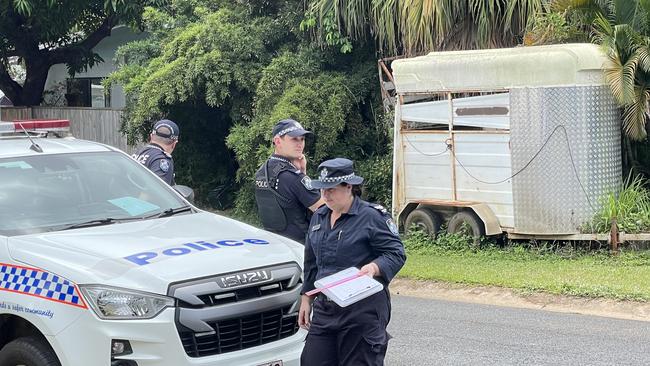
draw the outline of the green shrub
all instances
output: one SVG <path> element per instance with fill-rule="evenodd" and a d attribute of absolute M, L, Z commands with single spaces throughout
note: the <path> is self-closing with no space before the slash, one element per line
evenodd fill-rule
<path fill-rule="evenodd" d="M 473 237 L 459 234 L 450 234 L 443 231 L 439 232 L 435 239 L 433 239 L 423 231 L 415 229 L 410 231 L 403 241 L 406 249 L 412 251 L 420 252 L 435 251 L 453 251 L 462 253 L 462 252 L 474 249 L 473 242 Z"/>
<path fill-rule="evenodd" d="M 614 193 L 609 193 L 602 202 L 602 208 L 595 216 L 592 222 L 594 230 L 601 233 L 606 233 L 610 231 L 612 223 L 612 219 L 616 219 L 619 230 L 628 233 L 633 233 L 646 232 L 650 231 L 650 193 L 645 187 L 646 180 L 639 176 L 633 177 L 629 176 L 622 186 L 618 195 Z"/>
<path fill-rule="evenodd" d="M 377 156 L 357 162 L 356 167 L 358 174 L 364 177 L 363 190 L 364 199 L 368 201 L 380 204 L 386 207 L 390 207 L 391 203 L 392 181 L 392 152 L 382 156 Z"/>

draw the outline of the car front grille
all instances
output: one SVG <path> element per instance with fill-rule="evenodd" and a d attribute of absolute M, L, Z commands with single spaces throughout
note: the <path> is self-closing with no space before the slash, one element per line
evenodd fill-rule
<path fill-rule="evenodd" d="M 252 269 L 248 271 L 265 271 L 270 273 L 270 277 L 255 283 L 225 288 L 220 280 L 224 275 L 231 277 L 233 273 L 224 274 L 172 284 L 167 294 L 179 300 L 176 310 L 176 325 L 182 345 L 187 355 L 194 358 L 216 355 L 250 348 L 266 344 L 292 336 L 298 332 L 297 315 L 299 304 L 301 284 L 301 268 L 295 263 L 288 263 L 264 268 Z"/>
<path fill-rule="evenodd" d="M 279 281 L 277 281 L 260 285 L 247 287 L 227 292 L 214 293 L 198 296 L 198 298 L 208 306 L 220 305 L 252 299 L 261 297 L 276 293 L 280 293 L 284 291 L 290 290 L 293 288 L 290 284 L 290 279 Z M 300 286 L 301 282 L 296 283 L 292 286 Z"/>
<path fill-rule="evenodd" d="M 273 310 L 237 318 L 228 319 L 212 323 L 208 323 L 214 328 L 214 334 L 198 335 L 191 331 L 180 331 L 181 340 L 186 353 L 191 357 L 201 357 L 225 353 L 249 348 L 262 345 L 294 335 L 298 331 L 297 314 L 288 314 L 289 308 Z"/>

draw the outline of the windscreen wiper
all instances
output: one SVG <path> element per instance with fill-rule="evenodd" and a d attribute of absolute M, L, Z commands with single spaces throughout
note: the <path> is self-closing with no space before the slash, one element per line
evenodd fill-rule
<path fill-rule="evenodd" d="M 142 217 L 122 218 L 118 219 L 108 217 L 110 218 L 95 219 L 83 222 L 72 224 L 66 225 L 56 230 L 68 230 L 87 227 L 100 226 L 112 224 L 119 222 L 137 220 L 142 220 Z"/>
<path fill-rule="evenodd" d="M 170 208 L 163 211 L 157 214 L 148 217 L 154 217 L 159 218 L 171 216 L 180 213 L 190 211 L 192 210 L 192 206 L 187 205 L 176 208 Z"/>

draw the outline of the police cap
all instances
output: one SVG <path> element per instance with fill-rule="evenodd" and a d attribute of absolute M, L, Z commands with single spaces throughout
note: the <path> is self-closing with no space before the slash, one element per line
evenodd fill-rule
<path fill-rule="evenodd" d="M 168 138 L 174 140 L 178 139 L 180 133 L 178 125 L 174 122 L 168 119 L 164 119 L 155 123 L 153 129 L 152 133 L 156 135 L 164 138 Z"/>
<path fill-rule="evenodd" d="M 287 135 L 294 137 L 302 136 L 308 134 L 313 133 L 304 129 L 302 125 L 298 122 L 292 119 L 285 119 L 278 122 L 274 127 L 272 133 L 274 137 L 281 137 Z"/>
<path fill-rule="evenodd" d="M 353 185 L 358 185 L 362 183 L 364 179 L 361 177 L 355 174 L 352 161 L 344 158 L 334 158 L 336 159 L 331 159 L 324 162 L 319 165 L 318 169 L 319 179 L 311 181 L 312 188 L 321 189 L 331 188 L 342 183 L 347 183 Z"/>

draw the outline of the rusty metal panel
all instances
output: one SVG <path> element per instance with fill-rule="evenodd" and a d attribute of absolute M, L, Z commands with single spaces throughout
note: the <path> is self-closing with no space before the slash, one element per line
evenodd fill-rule
<path fill-rule="evenodd" d="M 619 186 L 622 175 L 619 113 L 608 86 L 569 86 L 558 87 L 513 88 L 510 92 L 511 108 L 512 159 L 513 173 L 525 168 L 520 174 L 513 178 L 513 191 L 515 222 L 515 232 L 529 234 L 569 234 L 578 233 L 582 225 L 590 221 L 599 206 L 601 197 Z M 532 158 L 541 149 L 539 156 Z"/>
<path fill-rule="evenodd" d="M 403 145 L 399 142 L 402 140 L 401 133 L 401 112 L 400 103 L 397 103 L 395 107 L 395 115 L 393 129 L 393 142 L 392 193 L 392 198 L 391 211 L 394 219 L 398 226 L 400 225 L 399 218 L 400 218 L 400 214 L 406 205 L 405 198 L 404 168 Z"/>

